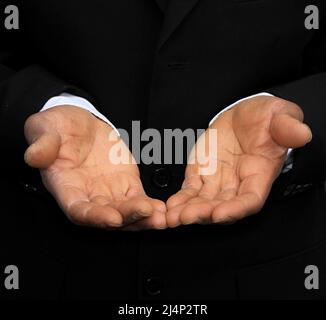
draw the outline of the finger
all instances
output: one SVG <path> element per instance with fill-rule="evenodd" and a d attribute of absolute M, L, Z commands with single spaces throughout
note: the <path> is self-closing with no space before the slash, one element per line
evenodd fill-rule
<path fill-rule="evenodd" d="M 120 212 L 123 217 L 124 221 L 124 224 L 129 224 L 144 218 L 151 216 L 153 213 L 153 207 L 149 200 L 145 197 L 134 197 L 136 198 L 126 199 L 115 204 L 113 202 L 113 206 Z"/>
<path fill-rule="evenodd" d="M 199 175 L 195 175 L 193 176 L 187 177 L 184 181 L 182 188 L 180 191 L 170 197 L 167 202 L 167 208 L 170 209 L 185 203 L 191 199 L 192 198 L 197 196 L 201 188 L 203 183 L 200 176 Z"/>
<path fill-rule="evenodd" d="M 216 194 L 214 200 L 208 199 L 204 197 L 198 197 L 190 200 L 186 206 L 182 209 L 180 215 L 179 214 L 180 223 L 185 225 L 198 223 L 199 224 L 207 224 L 212 223 L 212 215 L 215 208 L 222 202 L 232 199 L 236 195 L 237 189 L 235 188 L 229 188 L 222 191 Z"/>
<path fill-rule="evenodd" d="M 219 224 L 228 224 L 233 223 L 245 217 L 258 212 L 262 206 L 262 202 L 260 198 L 254 193 L 246 193 L 248 194 L 243 194 L 232 199 L 228 201 L 224 201 L 219 204 L 213 211 L 212 216 L 212 222 Z"/>
<path fill-rule="evenodd" d="M 181 205 L 187 202 L 198 195 L 199 190 L 198 190 L 194 188 L 184 187 L 186 188 L 183 188 L 175 194 L 170 197 L 167 201 L 167 205 L 168 209 L 172 209 L 173 208 Z"/>
<path fill-rule="evenodd" d="M 124 230 L 129 231 L 137 231 L 151 229 L 157 229 L 159 230 L 167 228 L 166 217 L 166 206 L 164 202 L 160 200 L 147 197 L 145 192 L 141 183 L 135 181 L 135 184 L 131 185 L 126 195 L 128 198 L 141 197 L 146 197 L 151 204 L 153 212 L 151 216 L 147 218 L 142 219 L 136 222 L 125 227 Z"/>
<path fill-rule="evenodd" d="M 156 229 L 161 230 L 167 228 L 166 210 L 166 206 L 164 202 L 157 199 L 155 199 L 149 198 L 151 204 L 153 208 L 153 215 L 139 222 L 139 227 L 143 229 Z"/>
<path fill-rule="evenodd" d="M 173 228 L 177 227 L 177 226 L 181 225 L 180 218 L 180 213 L 181 213 L 183 209 L 187 204 L 182 204 L 177 206 L 176 206 L 168 210 L 166 214 L 166 219 L 168 227 Z"/>
<path fill-rule="evenodd" d="M 204 200 L 204 201 L 196 203 L 186 205 L 183 209 L 180 214 L 180 223 L 184 225 L 195 224 L 195 223 L 206 224 L 211 222 L 211 216 L 214 209 L 219 203 L 221 201 L 212 201 Z"/>
<path fill-rule="evenodd" d="M 195 175 L 185 179 L 182 189 L 168 200 L 167 205 L 168 210 L 167 215 L 167 223 L 169 227 L 173 228 L 178 226 L 181 224 L 188 224 L 192 223 L 192 221 L 196 221 L 195 216 L 200 220 L 201 218 L 197 216 L 198 211 L 191 211 L 189 214 L 189 223 L 188 222 L 188 214 L 183 212 L 186 207 L 190 207 L 194 204 L 202 203 L 204 201 L 215 196 L 217 187 L 215 183 L 207 182 L 207 186 L 203 193 L 203 197 L 199 197 L 199 193 L 200 193 L 203 187 L 203 182 L 201 176 Z M 184 216 L 184 222 L 180 219 L 182 213 Z"/>
<path fill-rule="evenodd" d="M 86 190 L 72 186 L 62 186 L 55 188 L 50 188 L 50 191 L 53 195 L 62 209 L 70 220 L 76 224 L 81 225 L 105 228 L 122 226 L 123 217 L 116 209 L 109 205 L 107 205 L 108 197 L 106 201 L 104 196 L 94 197 L 94 202 L 89 200 Z"/>
<path fill-rule="evenodd" d="M 302 147 L 308 143 L 312 140 L 312 133 L 309 127 L 301 121 L 291 115 L 287 114 L 277 114 L 273 116 L 271 123 L 270 132 L 272 137 L 275 142 L 284 147 L 289 148 L 297 148 Z"/>
<path fill-rule="evenodd" d="M 124 223 L 122 224 L 127 225 L 143 219 L 152 215 L 154 209 L 150 198 L 146 196 L 142 186 L 141 182 L 136 179 L 124 174 L 120 174 L 119 177 L 107 179 L 104 184 L 109 190 L 113 200 L 108 203 L 122 215 Z"/>
<path fill-rule="evenodd" d="M 163 201 L 157 200 L 159 199 L 148 198 L 153 208 L 153 212 L 151 216 L 143 219 L 127 226 L 124 230 L 135 231 L 151 229 L 155 229 L 159 230 L 167 228 L 166 213 L 166 207 Z"/>
<path fill-rule="evenodd" d="M 115 209 L 108 205 L 104 206 L 98 205 L 88 201 L 78 201 L 69 206 L 67 212 L 68 218 L 73 222 L 78 225 L 95 227 L 100 228 L 117 228 L 122 226 L 123 219 L 120 213 Z"/>
<path fill-rule="evenodd" d="M 241 182 L 238 193 L 235 197 L 230 199 L 231 200 L 223 201 L 213 210 L 212 217 L 212 221 L 215 223 L 222 223 L 227 222 L 236 221 L 245 217 L 252 214 L 259 212 L 263 206 L 267 198 L 270 191 L 273 180 L 273 177 L 263 174 L 256 174 L 247 177 Z"/>
<path fill-rule="evenodd" d="M 219 190 L 219 184 L 218 180 L 220 180 L 216 177 L 213 177 L 209 179 L 204 179 L 204 183 L 198 195 L 200 197 L 205 199 L 210 200 L 214 199 L 217 194 L 218 194 Z"/>
<path fill-rule="evenodd" d="M 203 224 L 207 224 L 212 222 L 212 219 L 211 219 L 214 208 L 224 201 L 231 199 L 235 196 L 237 191 L 237 187 L 227 187 L 220 192 L 215 180 L 205 180 L 203 187 L 199 193 L 198 197 L 192 199 L 188 202 L 186 207 L 181 211 L 180 216 L 180 222 L 183 224 L 192 224 L 196 223 Z"/>
<path fill-rule="evenodd" d="M 130 186 L 126 194 L 126 197 L 129 198 L 142 197 L 146 199 L 148 199 L 153 207 L 153 210 L 161 212 L 166 213 L 166 206 L 164 202 L 160 200 L 151 198 L 147 196 L 143 187 L 141 183 L 137 183 L 135 184 Z"/>
<path fill-rule="evenodd" d="M 24 158 L 26 163 L 30 166 L 36 168 L 43 169 L 47 168 L 52 165 L 57 158 L 60 149 L 61 141 L 60 135 L 57 133 L 44 133 L 37 138 L 28 148 L 25 153 Z"/>
<path fill-rule="evenodd" d="M 276 108 L 275 111 L 276 109 L 278 113 L 275 114 L 277 114 L 281 113 L 282 114 L 286 114 L 291 116 L 301 122 L 303 122 L 304 118 L 304 114 L 301 108 L 296 104 L 289 101 L 283 100 L 278 100 L 277 104 L 278 104 L 280 108 Z"/>
<path fill-rule="evenodd" d="M 166 216 L 165 213 L 158 211 L 154 211 L 152 216 L 149 217 L 139 221 L 133 224 L 131 224 L 123 228 L 123 230 L 128 231 L 137 231 L 153 229 L 158 230 L 162 230 L 167 228 Z"/>
<path fill-rule="evenodd" d="M 157 199 L 149 198 L 148 198 L 152 205 L 154 211 L 160 212 L 161 213 L 166 214 L 167 209 L 165 203 L 162 201 Z"/>

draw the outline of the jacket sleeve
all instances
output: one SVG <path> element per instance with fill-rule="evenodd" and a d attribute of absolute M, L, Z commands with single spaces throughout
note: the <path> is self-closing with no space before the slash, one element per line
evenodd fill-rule
<path fill-rule="evenodd" d="M 24 124 L 27 118 L 34 113 L 40 111 L 44 104 L 52 97 L 65 92 L 77 95 L 92 100 L 84 91 L 60 79 L 40 65 L 36 64 L 32 64 L 24 59 L 24 52 L 16 52 L 21 50 L 14 49 L 13 42 L 20 40 L 13 31 L 5 31 L 2 25 L 0 27 L 0 125 L 1 153 L 0 164 L 16 169 L 20 167 L 24 166 L 23 157 L 24 152 L 27 146 L 25 141 L 24 132 Z"/>
<path fill-rule="evenodd" d="M 313 139 L 309 144 L 302 148 L 294 150 L 294 156 L 293 169 L 291 173 L 292 179 L 292 183 L 300 184 L 322 182 L 326 180 L 326 28 L 325 19 L 319 30 L 317 30 L 313 38 L 306 48 L 303 61 L 304 77 L 285 84 L 277 86 L 267 91 L 281 98 L 294 102 L 300 106 L 304 112 L 305 120 L 312 130 L 313 135 Z"/>
<path fill-rule="evenodd" d="M 71 92 L 81 94 L 78 89 L 57 78 L 38 65 L 29 66 L 16 72 L 8 68 L 4 65 L 0 63 L 0 104 L 1 108 L 0 115 L 0 137 L 2 141 L 2 149 L 9 153 L 11 159 L 16 158 L 12 155 L 18 156 L 20 160 L 26 147 L 24 135 L 24 124 L 26 120 L 30 115 L 39 111 L 46 102 L 50 98 L 63 92 Z"/>

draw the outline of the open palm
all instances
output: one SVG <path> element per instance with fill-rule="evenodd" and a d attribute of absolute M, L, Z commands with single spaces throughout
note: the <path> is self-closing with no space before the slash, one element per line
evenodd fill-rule
<path fill-rule="evenodd" d="M 59 106 L 52 109 L 30 116 L 25 125 L 25 135 L 30 145 L 25 154 L 25 161 L 31 166 L 40 169 L 43 181 L 47 189 L 51 192 L 66 215 L 76 224 L 108 228 L 123 228 L 129 230 L 137 230 L 147 228 L 162 228 L 166 227 L 165 210 L 165 204 L 161 201 L 150 198 L 146 195 L 142 186 L 137 165 L 132 162 L 132 157 L 128 149 L 116 135 L 111 127 L 84 110 L 73 106 Z M 113 163 L 109 157 L 111 148 L 118 142 L 122 146 L 123 152 L 130 159 L 129 163 Z"/>
<path fill-rule="evenodd" d="M 290 102 L 274 97 L 257 97 L 242 102 L 219 117 L 199 140 L 190 157 L 182 189 L 168 200 L 167 222 L 171 228 L 182 224 L 203 223 L 232 223 L 249 215 L 261 210 L 269 194 L 272 184 L 280 173 L 284 163 L 288 148 L 295 148 L 303 146 L 310 141 L 312 137 L 310 129 L 303 123 L 303 113 L 298 106 Z M 211 159 L 216 168 L 214 173 L 206 175 L 201 174 L 201 163 L 195 160 L 201 156 L 196 150 L 205 150 L 205 148 L 197 148 L 201 144 L 208 145 L 209 133 L 213 129 L 217 129 L 217 140 L 215 144 L 217 151 L 217 159 Z"/>

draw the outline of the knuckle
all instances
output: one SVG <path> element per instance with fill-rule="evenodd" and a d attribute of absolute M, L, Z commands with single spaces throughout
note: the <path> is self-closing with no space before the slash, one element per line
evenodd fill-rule
<path fill-rule="evenodd" d="M 283 99 L 282 98 L 274 97 L 272 100 L 271 104 L 273 108 L 274 108 L 277 110 L 285 110 L 292 114 L 297 116 L 302 119 L 303 119 L 304 114 L 302 109 L 299 105 L 294 102 Z"/>
<path fill-rule="evenodd" d="M 287 101 L 286 106 L 291 112 L 298 114 L 298 115 L 303 117 L 303 111 L 301 107 L 295 103 L 293 102 Z"/>
<path fill-rule="evenodd" d="M 280 109 L 288 105 L 289 102 L 290 104 L 290 102 L 278 97 L 271 97 L 270 102 L 269 102 L 272 108 L 279 109 Z"/>
<path fill-rule="evenodd" d="M 33 125 L 33 123 L 34 125 L 37 120 L 38 122 L 39 114 L 36 113 L 31 115 L 26 119 L 25 123 L 25 127 L 28 127 Z"/>
<path fill-rule="evenodd" d="M 30 116 L 26 119 L 24 126 L 24 131 L 26 136 L 28 136 L 29 132 L 36 126 L 39 121 L 39 116 L 38 114 L 34 114 Z"/>

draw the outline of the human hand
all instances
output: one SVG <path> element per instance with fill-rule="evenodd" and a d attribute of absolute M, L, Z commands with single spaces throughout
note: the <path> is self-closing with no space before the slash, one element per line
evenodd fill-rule
<path fill-rule="evenodd" d="M 166 208 L 164 203 L 158 200 L 150 198 L 145 194 L 139 175 L 139 171 L 127 147 L 123 144 L 125 154 L 129 155 L 130 160 L 129 164 L 114 164 L 109 157 L 109 152 L 119 138 L 110 126 L 97 118 L 87 111 L 77 107 L 65 105 L 55 107 L 43 112 L 37 113 L 28 118 L 25 124 L 25 136 L 30 145 L 25 153 L 25 161 L 30 166 L 39 169 L 45 186 L 54 197 L 69 219 L 79 225 L 92 226 L 109 229 L 138 230 L 151 228 L 161 229 L 166 227 Z M 114 135 L 116 139 L 108 139 Z"/>
<path fill-rule="evenodd" d="M 229 224 L 261 210 L 268 196 L 273 183 L 280 173 L 284 163 L 288 148 L 297 148 L 303 146 L 312 140 L 312 133 L 308 126 L 303 123 L 303 113 L 297 105 L 291 102 L 274 97 L 256 97 L 243 101 L 224 113 L 216 120 L 199 140 L 196 145 L 207 143 L 210 129 L 216 129 L 218 138 L 215 144 L 217 150 L 216 169 L 214 174 L 204 175 L 200 174 L 201 165 L 196 157 L 201 157 L 193 149 L 185 174 L 185 179 L 181 190 L 170 198 L 167 203 L 168 210 L 167 215 L 167 222 L 170 227 L 175 227 L 181 224 L 188 224 L 199 223 L 203 224 L 212 223 Z M 197 150 L 205 150 L 205 148 L 199 148 Z"/>

